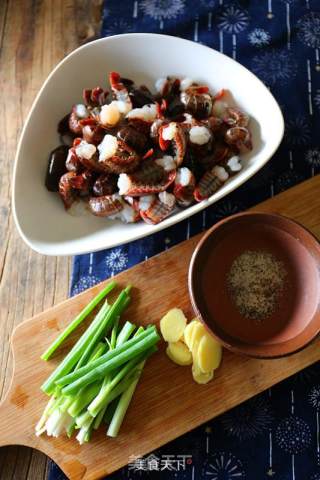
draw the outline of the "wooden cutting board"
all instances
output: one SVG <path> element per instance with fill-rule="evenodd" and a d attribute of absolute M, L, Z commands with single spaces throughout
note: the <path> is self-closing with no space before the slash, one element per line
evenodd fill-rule
<path fill-rule="evenodd" d="M 198 385 L 193 382 L 190 367 L 176 367 L 165 355 L 162 347 L 148 362 L 118 438 L 114 439 L 106 438 L 104 428 L 94 435 L 91 442 L 80 447 L 77 441 L 64 438 L 53 439 L 44 435 L 39 438 L 34 435 L 34 428 L 48 399 L 41 391 L 39 387 L 63 355 L 63 351 L 52 360 L 46 363 L 40 360 L 39 356 L 65 326 L 101 288 L 101 284 L 66 301 L 19 325 L 12 335 L 12 347 L 15 367 L 9 391 L 0 408 L 0 445 L 21 444 L 41 450 L 54 460 L 71 479 L 97 479 L 114 471 L 129 462 L 130 456 L 145 454 L 220 414 L 320 359 L 320 340 L 316 341 L 303 351 L 288 358 L 273 360 L 258 360 L 242 357 L 225 351 L 221 368 L 217 372 L 214 381 L 207 385 Z M 133 302 L 124 317 L 137 324 L 157 323 L 163 314 L 173 306 L 181 307 L 190 319 L 193 315 L 187 291 L 187 275 L 189 260 L 201 234 L 116 276 L 116 280 L 121 287 L 129 283 L 135 286 L 132 293 Z M 253 210 L 283 214 L 302 223 L 320 239 L 320 175 L 259 205 Z"/>

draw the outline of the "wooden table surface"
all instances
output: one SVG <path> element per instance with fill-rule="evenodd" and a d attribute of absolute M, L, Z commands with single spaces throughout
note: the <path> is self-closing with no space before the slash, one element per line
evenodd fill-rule
<path fill-rule="evenodd" d="M 14 326 L 31 316 L 65 299 L 68 295 L 71 262 L 70 258 L 45 257 L 32 251 L 23 242 L 15 228 L 11 212 L 11 181 L 13 162 L 19 134 L 30 107 L 41 85 L 54 66 L 67 54 L 81 44 L 95 37 L 100 30 L 102 0 L 0 0 L 0 106 L 1 112 L 0 145 L 0 332 L 0 398 L 3 398 L 8 386 L 12 361 L 9 348 L 9 339 Z M 40 480 L 46 478 L 47 468 L 47 456 L 25 447 L 16 447 L 0 448 L 0 480 Z"/>
<path fill-rule="evenodd" d="M 1 112 L 0 145 L 0 283 L 0 400 L 7 390 L 12 363 L 9 347 L 9 341 L 13 328 L 25 319 L 34 315 L 65 299 L 68 295 L 71 264 L 71 259 L 64 257 L 44 257 L 30 250 L 20 238 L 15 228 L 11 214 L 11 179 L 14 156 L 20 132 L 29 109 L 41 85 L 53 67 L 67 54 L 75 48 L 98 35 L 100 31 L 102 0 L 0 0 L 0 106 Z M 0 448 L 0 480 L 41 480 L 47 477 L 47 456 L 25 447 Z"/>

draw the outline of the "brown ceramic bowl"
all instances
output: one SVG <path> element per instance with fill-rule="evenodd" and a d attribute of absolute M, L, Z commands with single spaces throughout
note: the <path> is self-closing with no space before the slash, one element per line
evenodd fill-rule
<path fill-rule="evenodd" d="M 192 257 L 189 269 L 189 290 L 193 307 L 196 313 L 217 339 L 227 348 L 235 352 L 259 358 L 273 358 L 289 355 L 303 348 L 315 338 L 320 330 L 320 246 L 316 238 L 298 223 L 279 215 L 249 212 L 232 216 L 214 225 L 203 237 L 197 246 Z M 287 273 L 283 288 L 276 307 L 271 315 L 263 320 L 257 321 L 243 317 L 230 297 L 227 281 L 227 277 L 233 262 L 239 255 L 248 250 L 268 252 L 281 261 Z"/>

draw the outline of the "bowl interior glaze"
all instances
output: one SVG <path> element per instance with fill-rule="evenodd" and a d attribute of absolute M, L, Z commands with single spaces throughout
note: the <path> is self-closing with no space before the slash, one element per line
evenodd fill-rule
<path fill-rule="evenodd" d="M 315 237 L 300 225 L 282 216 L 259 213 L 246 213 L 230 217 L 216 225 L 206 233 L 195 250 L 190 266 L 189 275 L 189 288 L 194 309 L 214 335 L 229 349 L 252 356 L 263 357 L 278 357 L 297 351 L 310 342 L 320 330 L 320 278 L 319 274 L 320 258 L 320 247 Z M 282 263 L 287 273 L 285 278 L 282 292 L 272 315 L 259 322 L 243 317 L 231 300 L 227 285 L 227 277 L 232 264 L 237 257 L 247 251 L 262 251 L 270 253 Z"/>

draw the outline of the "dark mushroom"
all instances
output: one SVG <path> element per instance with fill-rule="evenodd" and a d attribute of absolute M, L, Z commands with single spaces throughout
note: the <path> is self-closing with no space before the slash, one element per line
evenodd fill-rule
<path fill-rule="evenodd" d="M 66 161 L 68 154 L 69 149 L 66 145 L 61 145 L 53 150 L 50 154 L 49 159 L 45 182 L 46 188 L 50 191 L 55 192 L 59 192 L 59 182 L 62 175 L 66 173 L 67 170 L 66 165 Z"/>

